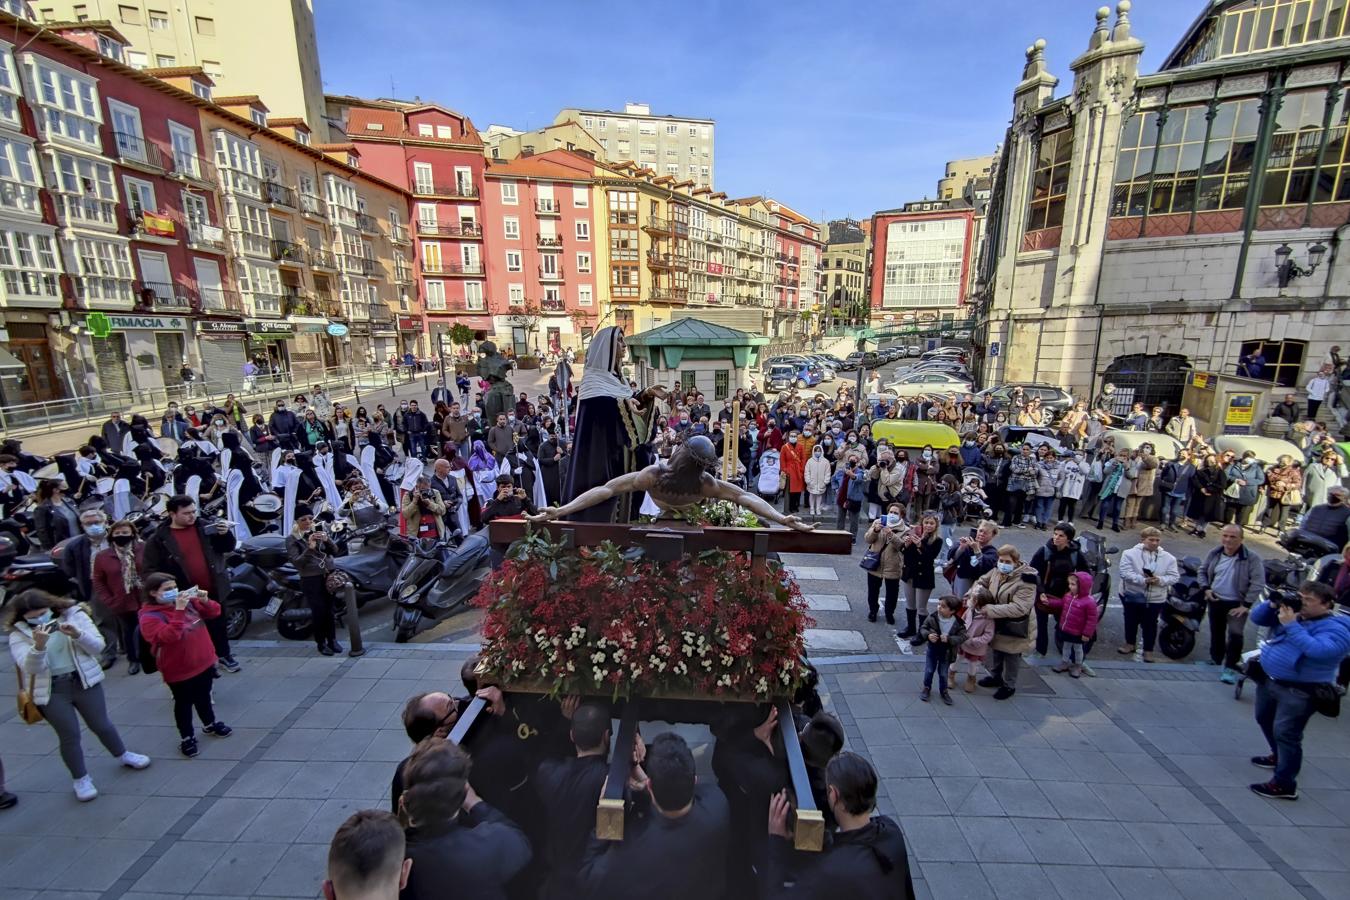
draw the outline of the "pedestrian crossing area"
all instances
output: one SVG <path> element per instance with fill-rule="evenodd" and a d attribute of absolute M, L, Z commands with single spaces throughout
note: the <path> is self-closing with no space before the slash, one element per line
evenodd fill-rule
<path fill-rule="evenodd" d="M 801 588 L 809 609 L 813 614 L 848 613 L 853 609 L 846 594 L 828 592 L 841 589 L 839 573 L 834 566 L 786 565 L 785 569 L 791 574 Z M 807 650 L 816 653 L 862 653 L 869 650 L 866 637 L 859 630 L 840 628 L 818 627 L 805 630 L 804 637 Z M 817 593 L 811 588 L 818 584 L 821 592 Z"/>

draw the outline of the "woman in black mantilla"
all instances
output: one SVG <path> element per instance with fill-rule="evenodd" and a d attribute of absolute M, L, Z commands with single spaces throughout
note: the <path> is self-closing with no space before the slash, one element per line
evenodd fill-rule
<path fill-rule="evenodd" d="M 664 390 L 656 386 L 636 395 L 622 376 L 621 367 L 625 352 L 624 336 L 620 328 L 612 326 L 601 329 L 593 338 L 586 352 L 585 369 L 578 393 L 579 400 L 573 450 L 563 489 L 562 503 L 566 503 L 588 490 L 604 484 L 614 477 L 642 469 L 651 463 L 652 409 L 654 399 L 664 396 Z M 641 496 L 624 495 L 576 514 L 577 521 L 606 522 L 630 522 L 633 518 Z"/>

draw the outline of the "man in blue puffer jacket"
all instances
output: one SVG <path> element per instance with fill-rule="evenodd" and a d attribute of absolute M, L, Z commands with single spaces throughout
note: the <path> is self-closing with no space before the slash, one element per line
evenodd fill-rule
<path fill-rule="evenodd" d="M 1350 620 L 1334 614 L 1334 594 L 1327 585 L 1309 581 L 1300 586 L 1301 611 L 1266 599 L 1251 610 L 1252 623 L 1272 629 L 1262 647 L 1260 662 L 1267 676 L 1257 689 L 1255 716 L 1272 752 L 1267 756 L 1253 757 L 1251 761 L 1256 766 L 1275 770 L 1272 781 L 1250 785 L 1252 791 L 1268 798 L 1295 800 L 1298 796 L 1296 781 L 1301 765 L 1303 731 L 1315 710 L 1314 693 L 1333 687 L 1341 661 L 1350 653 Z"/>

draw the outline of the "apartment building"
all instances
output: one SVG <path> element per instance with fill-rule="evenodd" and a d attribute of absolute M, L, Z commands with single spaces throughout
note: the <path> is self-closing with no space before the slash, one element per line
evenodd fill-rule
<path fill-rule="evenodd" d="M 498 163 L 490 161 L 485 173 L 483 204 L 488 282 L 494 329 L 502 344 L 520 354 L 567 348 L 580 350 L 588 340 L 599 317 L 598 273 L 603 272 L 600 250 L 603 233 L 596 228 L 595 162 L 590 158 L 563 150 Z"/>
<path fill-rule="evenodd" d="M 826 243 L 822 250 L 821 277 L 822 300 L 827 322 L 833 324 L 857 325 L 867 322 L 868 292 L 869 281 L 868 266 L 870 221 L 865 223 L 850 219 L 830 221 L 826 226 Z"/>
<path fill-rule="evenodd" d="M 570 108 L 562 109 L 555 118 L 555 124 L 576 121 L 600 143 L 603 158 L 617 162 L 632 161 L 660 176 L 668 176 L 677 181 L 689 180 L 700 186 L 712 187 L 714 183 L 714 120 L 652 114 L 648 103 L 627 103 L 622 111 Z"/>
<path fill-rule="evenodd" d="M 39 22 L 85 23 L 103 21 L 115 28 L 125 43 L 125 62 L 136 69 L 200 66 L 210 78 L 221 95 L 259 95 L 277 117 L 303 118 L 320 141 L 327 137 L 323 92 L 312 0 L 72 0 L 31 0 L 30 4 Z"/>
<path fill-rule="evenodd" d="M 439 105 L 328 96 L 329 121 L 340 124 L 345 141 L 360 154 L 363 170 L 400 186 L 412 195 L 413 258 L 401 276 L 410 301 L 420 296 L 419 310 L 426 318 L 415 315 L 400 318 L 399 327 L 406 340 L 417 343 L 417 352 L 434 353 L 455 324 L 463 324 L 485 336 L 494 330 L 489 308 L 481 207 L 485 161 L 482 139 L 468 117 Z"/>
<path fill-rule="evenodd" d="M 988 191 L 991 182 L 995 156 L 989 155 L 950 161 L 946 164 L 943 177 L 938 181 L 936 198 L 940 200 L 962 199 L 978 190 Z"/>
<path fill-rule="evenodd" d="M 482 134 L 485 155 L 491 160 L 510 160 L 518 157 L 539 154 L 552 150 L 581 151 L 601 160 L 607 158 L 605 151 L 595 137 L 575 120 L 568 121 L 522 132 L 505 126 L 491 125 Z"/>
<path fill-rule="evenodd" d="M 871 318 L 873 327 L 929 321 L 947 317 L 964 317 L 977 242 L 976 211 L 962 200 L 925 200 L 905 204 L 902 208 L 875 213 L 871 220 Z"/>
<path fill-rule="evenodd" d="M 274 242 L 299 233 L 265 183 L 295 192 L 303 189 L 305 171 L 319 185 L 330 175 L 352 185 L 366 204 L 406 215 L 407 194 L 363 175 L 350 159 L 338 159 L 268 127 L 265 108 L 257 98 L 216 97 L 209 77 L 197 67 L 142 72 L 122 64 L 124 48 L 107 25 L 95 22 L 45 29 L 0 12 L 0 23 L 19 43 L 0 40 L 0 136 L 7 162 L 0 194 L 0 304 L 5 322 L 1 346 L 22 366 L 19 376 L 3 381 L 4 402 L 12 404 L 94 393 L 114 394 L 178 384 L 178 371 L 185 360 L 214 383 L 238 383 L 245 358 L 265 355 L 280 368 L 303 371 L 346 362 L 359 341 L 333 341 L 370 321 L 372 296 L 384 302 L 379 288 L 362 290 L 368 304 L 326 309 L 307 323 L 298 300 L 324 286 L 305 266 L 283 276 Z M 359 253 L 385 269 L 390 247 L 375 239 Z M 320 229 L 317 244 L 335 247 L 335 233 Z"/>
<path fill-rule="evenodd" d="M 745 211 L 752 219 L 769 225 L 765 239 L 772 254 L 772 269 L 764 272 L 771 285 L 772 308 L 774 312 L 773 333 L 781 336 L 799 332 L 806 333 L 819 330 L 822 311 L 819 277 L 822 246 L 819 226 L 791 208 L 771 198 L 755 196 L 732 201 L 732 205 Z"/>

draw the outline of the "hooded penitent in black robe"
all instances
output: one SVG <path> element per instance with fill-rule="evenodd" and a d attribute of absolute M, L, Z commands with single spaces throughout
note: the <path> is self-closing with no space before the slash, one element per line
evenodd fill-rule
<path fill-rule="evenodd" d="M 579 392 L 580 399 L 571 462 L 563 487 L 562 502 L 567 503 L 586 491 L 621 475 L 639 470 L 651 463 L 649 414 L 634 413 L 627 405 L 634 395 L 621 375 L 620 329 L 611 326 L 603 329 L 593 338 L 587 350 L 586 366 Z M 640 493 L 624 495 L 572 515 L 572 520 L 594 522 L 631 521 L 636 515 L 642 497 Z"/>

